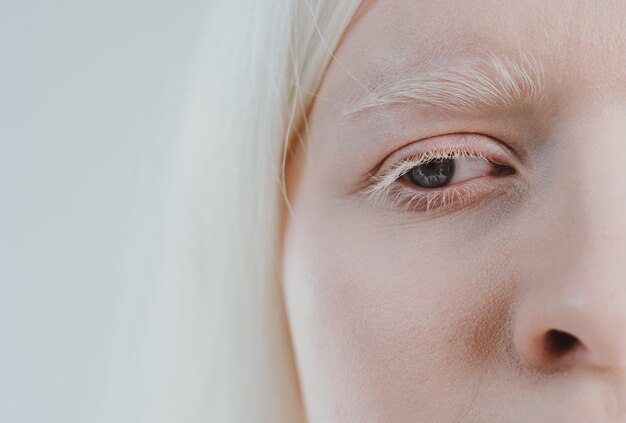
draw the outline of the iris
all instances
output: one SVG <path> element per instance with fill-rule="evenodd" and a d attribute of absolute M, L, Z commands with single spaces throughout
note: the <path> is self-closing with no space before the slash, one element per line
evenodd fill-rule
<path fill-rule="evenodd" d="M 413 167 L 406 175 L 410 182 L 420 187 L 427 188 L 436 188 L 444 186 L 448 184 L 452 178 L 454 174 L 455 167 L 453 158 L 442 158 L 440 159 L 434 159 L 426 163 Z"/>

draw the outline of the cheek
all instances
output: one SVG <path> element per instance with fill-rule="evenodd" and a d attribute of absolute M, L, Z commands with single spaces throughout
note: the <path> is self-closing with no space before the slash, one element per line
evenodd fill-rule
<path fill-rule="evenodd" d="M 329 421 L 339 418 L 353 421 L 402 420 L 419 415 L 442 419 L 442 410 L 453 410 L 450 404 L 464 399 L 464 391 L 458 387 L 459 381 L 474 379 L 473 375 L 488 370 L 508 346 L 495 340 L 505 340 L 513 290 L 513 279 L 502 266 L 485 266 L 482 257 L 498 260 L 497 246 L 484 240 L 471 242 L 469 231 L 450 230 L 438 225 L 381 222 L 380 213 L 347 200 L 339 200 L 316 195 L 304 186 L 309 195 L 301 197 L 294 202 L 295 218 L 290 222 L 285 250 L 285 287 L 287 306 L 305 399 L 314 421 Z"/>

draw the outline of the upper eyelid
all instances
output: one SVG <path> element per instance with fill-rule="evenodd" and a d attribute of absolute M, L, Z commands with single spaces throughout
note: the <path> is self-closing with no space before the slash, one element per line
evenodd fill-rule
<path fill-rule="evenodd" d="M 398 155 L 403 155 L 407 150 L 411 151 L 416 150 L 425 152 L 432 150 L 450 151 L 462 149 L 469 151 L 486 152 L 497 154 L 503 151 L 511 152 L 510 148 L 504 146 L 497 138 L 484 134 L 469 132 L 454 133 L 435 135 L 424 138 L 411 142 L 388 155 L 385 160 L 390 159 Z"/>
<path fill-rule="evenodd" d="M 391 165 L 391 167 L 387 170 L 382 167 L 384 173 L 393 172 L 399 172 L 402 170 L 407 170 L 412 167 L 421 165 L 435 159 L 468 157 L 486 160 L 490 157 L 482 152 L 466 149 L 460 149 L 450 148 L 442 150 L 437 149 L 428 151 L 419 155 L 419 157 L 411 157 L 401 160 L 397 163 Z M 377 176 L 373 175 L 375 179 Z"/>
<path fill-rule="evenodd" d="M 415 141 L 396 150 L 384 158 L 376 168 L 368 173 L 373 179 L 376 175 L 388 172 L 403 160 L 412 159 L 417 156 L 424 157 L 426 162 L 428 158 L 447 157 L 457 157 L 464 156 L 489 159 L 500 164 L 507 164 L 517 168 L 524 168 L 515 151 L 498 140 L 487 135 L 472 133 L 454 133 L 456 134 L 438 135 Z"/>

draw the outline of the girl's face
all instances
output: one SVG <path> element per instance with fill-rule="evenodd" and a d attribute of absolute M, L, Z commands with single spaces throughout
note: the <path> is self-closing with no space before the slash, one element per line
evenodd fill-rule
<path fill-rule="evenodd" d="M 303 395 L 309 419 L 318 422 L 626 422 L 626 2 L 621 0 L 439 0 L 367 1 L 346 34 L 326 75 L 308 119 L 307 144 L 296 148 L 290 158 L 287 175 L 292 209 L 286 224 L 283 261 L 285 298 Z"/>

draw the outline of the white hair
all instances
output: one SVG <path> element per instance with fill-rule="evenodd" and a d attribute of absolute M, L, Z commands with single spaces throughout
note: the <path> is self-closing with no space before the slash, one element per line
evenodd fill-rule
<path fill-rule="evenodd" d="M 133 339 L 138 349 L 117 372 L 127 373 L 110 384 L 117 402 L 116 422 L 125 417 L 132 421 L 171 422 L 296 422 L 305 420 L 281 295 L 279 270 L 280 254 L 280 231 L 284 207 L 282 174 L 287 147 L 298 135 L 333 52 L 362 0 L 220 0 L 210 7 L 209 22 L 192 83 L 189 118 L 172 198 L 171 224 L 161 272 L 151 297 L 151 313 L 139 340 Z"/>

